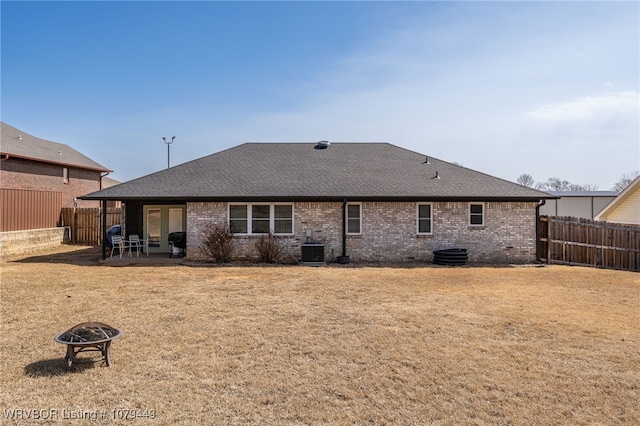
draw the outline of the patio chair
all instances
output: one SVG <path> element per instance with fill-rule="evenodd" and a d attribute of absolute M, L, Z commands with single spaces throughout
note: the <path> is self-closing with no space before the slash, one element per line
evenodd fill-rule
<path fill-rule="evenodd" d="M 115 235 L 114 234 L 111 238 L 112 245 L 110 257 L 112 257 L 115 249 L 118 249 L 120 258 L 122 257 L 122 254 L 125 249 L 130 248 L 129 243 L 124 240 L 123 240 L 121 236 Z"/>
<path fill-rule="evenodd" d="M 139 254 L 142 249 L 143 253 L 145 250 L 145 245 L 146 241 L 140 239 L 138 234 L 132 234 L 130 235 L 129 236 L 129 253 L 131 253 L 131 249 L 134 248 L 136 249 L 137 257 L 139 257 Z M 148 248 L 146 251 L 147 257 L 148 255 Z"/>

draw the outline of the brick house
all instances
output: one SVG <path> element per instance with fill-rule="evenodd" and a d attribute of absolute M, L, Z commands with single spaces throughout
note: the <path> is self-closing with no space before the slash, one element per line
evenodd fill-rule
<path fill-rule="evenodd" d="M 67 145 L 38 138 L 4 123 L 0 123 L 1 128 L 0 163 L 0 193 L 2 197 L 2 231 L 55 227 L 62 207 L 74 207 L 74 198 L 78 207 L 99 207 L 99 201 L 75 199 L 88 192 L 98 191 L 102 188 L 101 180 L 110 170 L 89 158 Z"/>
<path fill-rule="evenodd" d="M 309 240 L 323 244 L 325 261 L 330 262 L 347 255 L 353 261 L 431 261 L 434 249 L 466 248 L 471 262 L 527 263 L 536 259 L 536 228 L 538 207 L 542 199 L 554 198 L 545 193 L 386 143 L 248 143 L 81 197 L 87 200 L 121 200 L 124 204 L 126 234 L 136 233 L 148 237 L 151 252 L 168 252 L 167 234 L 171 232 L 186 231 L 187 257 L 196 259 L 202 256 L 200 249 L 203 225 L 210 223 L 229 224 L 235 231 L 236 258 L 257 259 L 255 243 L 260 236 L 270 231 L 278 236 L 288 259 L 294 261 L 301 257 L 301 246 Z"/>

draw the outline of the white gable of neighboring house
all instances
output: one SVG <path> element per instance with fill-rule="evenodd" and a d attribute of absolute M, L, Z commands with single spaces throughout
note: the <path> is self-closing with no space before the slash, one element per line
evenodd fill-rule
<path fill-rule="evenodd" d="M 595 216 L 595 220 L 615 223 L 640 225 L 640 176 L 633 181 L 633 182 L 599 213 Z"/>

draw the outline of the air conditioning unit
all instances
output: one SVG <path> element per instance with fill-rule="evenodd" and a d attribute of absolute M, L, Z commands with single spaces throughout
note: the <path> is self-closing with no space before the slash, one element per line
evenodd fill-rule
<path fill-rule="evenodd" d="M 325 264 L 324 255 L 324 244 L 318 243 L 304 243 L 301 247 L 301 264 L 310 265 L 321 265 Z"/>

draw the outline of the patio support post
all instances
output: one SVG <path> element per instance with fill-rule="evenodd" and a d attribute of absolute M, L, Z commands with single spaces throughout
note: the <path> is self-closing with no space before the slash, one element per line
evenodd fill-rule
<path fill-rule="evenodd" d="M 105 199 L 101 200 L 102 208 L 102 220 L 101 229 L 102 251 L 102 260 L 104 261 L 106 258 L 106 240 L 105 235 L 106 237 L 107 209 L 107 201 L 108 200 Z"/>

